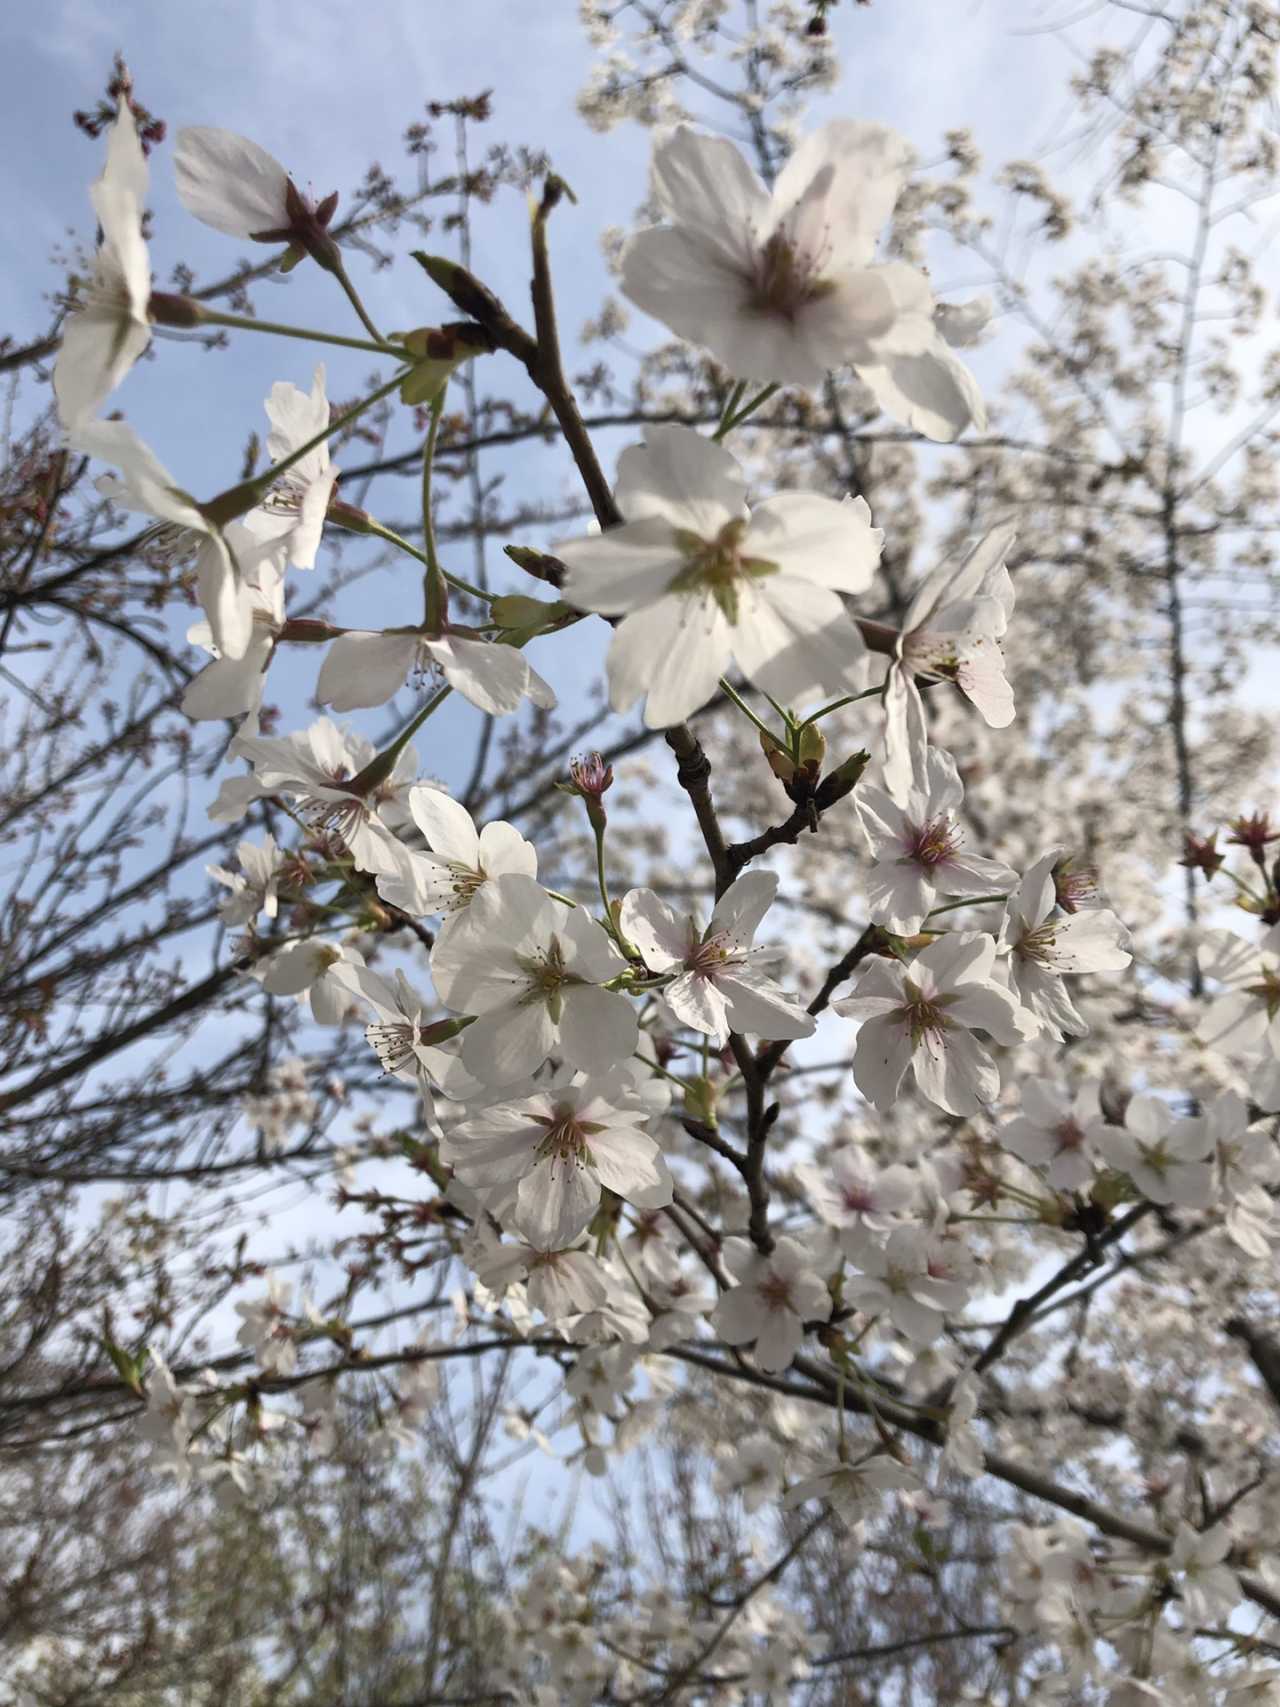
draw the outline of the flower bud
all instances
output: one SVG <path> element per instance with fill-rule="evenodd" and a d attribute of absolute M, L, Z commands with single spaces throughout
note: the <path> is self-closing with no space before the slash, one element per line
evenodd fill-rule
<path fill-rule="evenodd" d="M 164 292 L 152 292 L 147 306 L 149 318 L 156 324 L 187 330 L 197 328 L 206 318 L 203 306 L 192 297 Z"/>
<path fill-rule="evenodd" d="M 1184 852 L 1178 863 L 1187 868 L 1201 871 L 1206 878 L 1211 878 L 1221 869 L 1225 862 L 1224 857 L 1216 847 L 1216 832 L 1202 839 L 1189 832 L 1184 837 Z"/>
<path fill-rule="evenodd" d="M 714 1130 L 718 1127 L 717 1105 L 718 1095 L 716 1085 L 709 1079 L 702 1076 L 686 1081 L 684 1091 L 684 1112 L 687 1119 Z"/>
<path fill-rule="evenodd" d="M 504 548 L 504 554 L 519 567 L 533 577 L 558 587 L 562 584 L 566 571 L 566 566 L 554 557 L 527 547 L 509 545 Z"/>
<path fill-rule="evenodd" d="M 494 619 L 503 629 L 540 631 L 552 622 L 572 613 L 571 608 L 560 601 L 546 601 L 519 594 L 501 595 L 491 603 L 491 611 Z"/>

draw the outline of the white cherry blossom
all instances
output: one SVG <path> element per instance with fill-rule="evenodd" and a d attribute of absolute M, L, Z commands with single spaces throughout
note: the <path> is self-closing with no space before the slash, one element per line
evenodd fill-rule
<path fill-rule="evenodd" d="M 764 914 L 776 895 L 778 879 L 774 873 L 752 872 L 739 876 L 717 903 L 707 928 L 700 930 L 693 916 L 681 915 L 649 889 L 632 890 L 624 897 L 620 917 L 623 934 L 638 948 L 646 966 L 655 973 L 675 975 L 662 994 L 675 1015 L 690 1028 L 711 1035 L 722 1048 L 731 1032 L 778 1040 L 811 1036 L 816 1022 L 759 967 L 777 954 L 750 946 Z"/>
<path fill-rule="evenodd" d="M 906 613 L 885 684 L 885 781 L 891 792 L 901 800 L 915 778 L 923 777 L 928 739 L 923 699 L 914 677 L 920 673 L 956 683 L 990 727 L 1002 728 L 1013 722 L 1014 706 L 999 641 L 1006 631 L 1016 597 L 1004 562 L 1016 538 L 1016 530 L 1006 523 L 993 529 L 975 543 L 958 562 L 949 560 L 927 577 L 916 592 Z"/>
<path fill-rule="evenodd" d="M 972 1114 L 998 1097 L 1000 1073 L 987 1048 L 974 1037 L 974 1029 L 985 1031 L 998 1044 L 1010 1048 L 1031 1035 L 1035 1024 L 1008 992 L 994 980 L 996 944 L 991 936 L 971 932 L 945 935 L 917 954 L 907 966 L 877 957 L 861 974 L 853 996 L 832 1002 L 833 1011 L 861 1020 L 853 1064 L 855 1082 L 864 1096 L 883 1111 L 891 1108 L 910 1069 L 923 1096 L 948 1112 L 959 1115 Z"/>
<path fill-rule="evenodd" d="M 1126 1108 L 1123 1128 L 1109 1128 L 1102 1146 L 1109 1164 L 1130 1176 L 1138 1192 L 1155 1204 L 1204 1209 L 1212 1200 L 1214 1192 L 1214 1138 L 1203 1119 L 1176 1116 L 1168 1104 L 1156 1095 L 1142 1093 L 1132 1096 Z"/>
<path fill-rule="evenodd" d="M 891 1232 L 883 1247 L 866 1244 L 853 1259 L 861 1273 L 846 1277 L 842 1297 L 866 1316 L 888 1314 L 895 1328 L 915 1344 L 927 1345 L 940 1335 L 947 1314 L 963 1307 L 970 1293 L 966 1280 L 958 1278 L 956 1241 L 941 1241 L 919 1226 L 899 1226 Z"/>
<path fill-rule="evenodd" d="M 261 846 L 246 840 L 239 843 L 236 850 L 241 870 L 234 873 L 218 866 L 206 866 L 207 872 L 232 892 L 219 906 L 219 916 L 231 927 L 243 926 L 263 911 L 270 920 L 278 914 L 278 888 L 285 857 L 271 834 L 267 832 Z"/>
<path fill-rule="evenodd" d="M 242 571 L 234 594 L 240 605 L 239 625 L 249 627 L 249 639 L 243 655 L 237 658 L 220 656 L 211 625 L 207 621 L 194 624 L 187 630 L 187 641 L 215 655 L 187 686 L 182 699 L 182 710 L 194 720 L 203 721 L 256 713 L 260 707 L 268 668 L 285 621 L 284 573 L 273 544 L 259 540 L 243 523 L 232 522 L 225 531 L 225 539 Z"/>
<path fill-rule="evenodd" d="M 464 918 L 440 937 L 432 952 L 432 973 L 441 1001 L 457 1012 L 479 1016 L 463 1035 L 462 1061 L 481 1081 L 507 1084 L 535 1070 L 554 1050 L 586 1073 L 606 1072 L 633 1052 L 639 1035 L 635 1009 L 623 994 L 600 987 L 626 970 L 626 962 L 600 926 L 581 908 L 570 908 L 552 898 L 529 876 L 517 873 L 500 876 L 477 892 Z"/>
<path fill-rule="evenodd" d="M 1048 1183 L 1059 1191 L 1081 1191 L 1094 1176 L 1096 1149 L 1107 1137 L 1108 1128 L 1099 1106 L 1099 1083 L 1086 1080 L 1072 1096 L 1053 1081 L 1042 1078 L 1028 1078 L 1020 1086 L 1021 1105 L 1019 1113 L 999 1130 L 999 1143 L 1013 1155 L 1043 1172 Z"/>
<path fill-rule="evenodd" d="M 276 546 L 288 563 L 299 569 L 314 569 L 326 514 L 339 472 L 331 462 L 328 441 L 324 438 L 283 473 L 261 504 L 245 514 L 244 527 L 265 543 Z M 283 461 L 329 427 L 331 412 L 325 389 L 326 372 L 323 364 L 318 364 L 309 394 L 287 380 L 274 383 L 265 405 L 270 427 L 266 449 L 273 464 Z"/>
<path fill-rule="evenodd" d="M 382 898 L 416 917 L 441 913 L 452 919 L 464 913 L 484 883 L 512 873 L 537 877 L 537 850 L 511 825 L 498 819 L 478 830 L 467 808 L 436 787 L 421 784 L 409 789 L 407 800 L 409 814 L 431 851 L 425 854 L 406 848 L 400 870 L 377 876 L 377 887 Z"/>
<path fill-rule="evenodd" d="M 803 1342 L 806 1321 L 828 1321 L 833 1303 L 825 1283 L 811 1267 L 805 1249 L 793 1239 L 779 1238 L 768 1256 L 757 1251 L 744 1239 L 728 1239 L 723 1248 L 724 1265 L 737 1283 L 719 1299 L 710 1319 L 721 1339 L 733 1346 L 754 1342 L 754 1360 L 762 1370 L 776 1372 L 788 1367 Z"/>
<path fill-rule="evenodd" d="M 252 637 L 252 617 L 240 595 L 240 574 L 237 560 L 222 528 L 208 518 L 196 500 L 180 487 L 131 426 L 122 421 L 85 420 L 69 436 L 74 447 L 117 468 L 120 478 L 103 477 L 97 483 L 100 490 L 123 508 L 149 514 L 195 536 L 198 546 L 196 565 L 197 595 L 210 625 L 213 641 L 222 657 L 243 658 Z"/>
<path fill-rule="evenodd" d="M 825 1164 L 800 1163 L 795 1171 L 805 1187 L 810 1205 L 825 1224 L 833 1229 L 844 1253 L 854 1260 L 870 1244 L 880 1244 L 914 1202 L 918 1192 L 918 1180 L 913 1170 L 898 1163 L 882 1169 L 856 1148 L 847 1147 L 836 1151 Z"/>
<path fill-rule="evenodd" d="M 1086 1035 L 1089 1028 L 1074 1006 L 1063 981 L 1064 975 L 1122 970 L 1131 963 L 1128 932 L 1114 913 L 1107 909 L 1090 909 L 1062 915 L 1057 908 L 1054 868 L 1062 858 L 1062 848 L 1051 849 L 1029 869 L 1009 899 L 1001 932 L 1001 951 L 1007 955 L 1010 986 L 1028 1012 L 1035 1016 L 1045 1034 L 1055 1038 Z"/>
<path fill-rule="evenodd" d="M 1241 1058 L 1260 1048 L 1264 1054 L 1280 1060 L 1280 924 L 1272 925 L 1258 943 L 1249 942 L 1230 931 L 1216 929 L 1205 932 L 1198 947 L 1199 964 L 1208 979 L 1226 986 L 1224 992 L 1211 1001 L 1195 1032 L 1200 1041 L 1230 1057 Z"/>
<path fill-rule="evenodd" d="M 72 431 L 94 414 L 109 394 L 116 389 L 151 342 L 148 308 L 151 289 L 150 260 L 141 227 L 148 186 L 148 169 L 127 95 L 122 94 L 109 136 L 106 164 L 89 192 L 102 236 L 89 281 L 82 283 L 78 300 L 64 321 L 53 381 L 62 426 Z"/>
<path fill-rule="evenodd" d="M 806 137 L 793 151 L 770 193 L 733 144 L 680 125 L 659 135 L 652 158 L 652 194 L 665 223 L 639 232 L 629 241 L 622 259 L 624 295 L 684 338 L 707 348 L 737 378 L 814 387 L 832 369 L 850 362 L 875 388 L 875 372 L 886 373 L 886 404 L 892 383 L 911 387 L 912 370 L 899 370 L 903 361 L 913 361 L 926 377 L 933 366 L 947 371 L 934 323 L 934 298 L 924 273 L 901 262 L 875 263 L 875 248 L 911 167 L 911 153 L 902 138 L 881 125 L 838 119 Z M 967 423 L 961 419 L 933 436 L 950 438 Z"/>
<path fill-rule="evenodd" d="M 320 718 L 305 731 L 281 738 L 239 735 L 232 750 L 252 763 L 258 794 L 281 794 L 298 802 L 299 814 L 317 829 L 330 831 L 343 841 L 359 869 L 373 873 L 398 874 L 403 867 L 405 850 L 393 831 L 403 817 L 402 797 L 417 776 L 417 755 L 412 746 L 406 746 L 397 757 L 393 770 L 382 782 L 358 791 L 350 786 L 375 756 L 375 748 L 361 737 L 338 729 L 328 718 Z"/>
<path fill-rule="evenodd" d="M 457 626 L 448 625 L 435 635 L 420 629 L 398 629 L 379 632 L 354 630 L 332 642 L 322 666 L 316 690 L 319 701 L 341 711 L 383 705 L 399 691 L 409 674 L 436 670 L 452 688 L 487 715 L 500 716 L 515 712 L 526 698 L 543 710 L 555 709 L 556 695 L 517 647 L 467 634 Z"/>
<path fill-rule="evenodd" d="M 518 1182 L 512 1226 L 538 1249 L 563 1249 L 589 1225 L 599 1205 L 602 1187 L 645 1208 L 670 1202 L 672 1182 L 658 1147 L 644 1129 L 643 1116 L 619 1098 L 622 1083 L 608 1075 L 577 1085 L 563 1085 L 519 1100 L 490 1106 L 448 1131 L 441 1145 L 441 1155 L 463 1183 L 479 1190 Z"/>
<path fill-rule="evenodd" d="M 287 946 L 254 965 L 250 972 L 271 995 L 306 997 L 316 1022 L 326 1025 L 340 1025 L 352 1008 L 355 992 L 355 972 L 364 966 L 363 957 L 353 948 L 318 938 L 311 938 Z"/>
<path fill-rule="evenodd" d="M 859 788 L 854 801 L 875 862 L 865 881 L 870 918 L 892 932 L 909 935 L 919 931 L 939 896 L 992 896 L 1009 893 L 1018 880 L 1014 871 L 1003 863 L 964 851 L 958 815 L 964 792 L 954 760 L 939 748 L 930 747 L 921 773 L 913 774 L 901 805 L 886 790 L 864 783 Z"/>
<path fill-rule="evenodd" d="M 790 1509 L 814 1499 L 827 1501 L 846 1523 L 853 1525 L 861 1522 L 884 1507 L 886 1494 L 896 1491 L 914 1491 L 920 1488 L 920 1478 L 917 1472 L 884 1453 L 877 1453 L 856 1463 L 836 1459 L 791 1486 L 783 1497 L 782 1507 Z"/>
<path fill-rule="evenodd" d="M 781 705 L 798 706 L 820 695 L 854 691 L 863 642 L 839 595 L 865 592 L 877 567 L 882 536 L 862 498 L 843 503 L 813 493 L 787 492 L 748 510 L 744 474 L 728 450 L 684 426 L 653 426 L 643 446 L 630 446 L 620 457 L 616 497 L 625 523 L 605 533 L 564 541 L 553 548 L 568 568 L 563 598 L 582 609 L 621 617 L 607 655 L 611 704 L 622 712 L 645 694 L 645 722 L 654 729 L 680 722 L 708 701 L 731 664 Z"/>

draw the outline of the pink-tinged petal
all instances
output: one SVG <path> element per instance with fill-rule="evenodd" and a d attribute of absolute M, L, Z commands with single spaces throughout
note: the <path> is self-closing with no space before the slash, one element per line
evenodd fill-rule
<path fill-rule="evenodd" d="M 560 1048 L 566 1060 L 589 1074 L 605 1072 L 633 1055 L 638 1043 L 638 1026 L 636 1012 L 631 1002 L 620 993 L 592 987 L 572 986 L 562 991 L 562 1012 L 560 1022 Z"/>
<path fill-rule="evenodd" d="M 733 656 L 745 677 L 785 707 L 800 707 L 822 694 L 857 691 L 857 668 L 865 650 L 861 634 L 835 591 L 781 574 L 739 588 L 739 617 L 731 632 Z"/>
<path fill-rule="evenodd" d="M 203 222 L 224 233 L 242 238 L 282 227 L 289 221 L 285 204 L 287 177 L 284 167 L 256 143 L 240 135 L 214 127 L 187 127 L 178 132 L 175 156 L 175 170 L 178 193 L 188 211 Z"/>
<path fill-rule="evenodd" d="M 1032 1077 L 1022 1082 L 1021 1089 L 1022 1106 L 1027 1116 L 1041 1126 L 1052 1127 L 1065 1121 L 1074 1113 L 1073 1105 L 1061 1088 L 1051 1081 Z M 1096 1116 L 1096 1099 L 1093 1110 Z"/>
<path fill-rule="evenodd" d="M 462 1035 L 462 1059 L 467 1070 L 484 1083 L 497 1085 L 513 1083 L 536 1070 L 555 1046 L 556 1030 L 544 1003 L 533 1002 L 482 1014 Z"/>
<path fill-rule="evenodd" d="M 626 711 L 643 694 L 647 694 L 643 721 L 651 728 L 665 728 L 685 720 L 713 697 L 731 658 L 731 629 L 717 605 L 696 596 L 672 596 L 626 616 L 614 633 L 607 660 L 611 704 L 616 711 Z"/>
<path fill-rule="evenodd" d="M 914 1047 L 909 1031 L 901 1020 L 891 1016 L 867 1018 L 858 1031 L 853 1064 L 853 1077 L 860 1093 L 882 1112 L 891 1108 L 898 1095 L 902 1081 L 913 1057 Z"/>
<path fill-rule="evenodd" d="M 556 542 L 551 549 L 568 567 L 562 590 L 564 600 L 580 609 L 615 615 L 643 608 L 660 598 L 672 581 L 685 567 L 685 558 L 678 547 L 671 524 L 662 516 L 652 516 L 628 522 L 606 533 Z"/>
<path fill-rule="evenodd" d="M 708 940 L 725 936 L 733 947 L 744 949 L 749 948 L 768 908 L 776 897 L 778 882 L 776 873 L 762 871 L 746 872 L 737 878 L 716 904 L 705 935 Z"/>
<path fill-rule="evenodd" d="M 560 1249 L 572 1242 L 589 1224 L 600 1203 L 600 1182 L 585 1165 L 553 1155 L 538 1162 L 520 1183 L 514 1220 L 517 1230 L 538 1249 Z"/>
<path fill-rule="evenodd" d="M 465 807 L 442 790 L 426 785 L 419 785 L 410 790 L 408 800 L 410 814 L 431 850 L 446 859 L 475 870 L 479 867 L 480 839 L 470 814 Z"/>
<path fill-rule="evenodd" d="M 618 506 L 629 525 L 642 520 L 664 520 L 674 530 L 689 530 L 705 541 L 714 539 L 728 523 L 744 516 L 746 484 L 742 469 L 729 451 L 694 429 L 679 425 L 655 425 L 647 428 L 644 444 L 627 447 L 620 456 L 615 494 Z M 618 533 L 614 529 L 606 537 L 612 541 Z"/>
<path fill-rule="evenodd" d="M 653 1208 L 671 1201 L 671 1181 L 657 1145 L 643 1132 L 637 1129 L 615 1129 L 592 1136 L 589 1147 L 601 1184 L 629 1202 L 636 1202 L 638 1197 L 645 1197 Z M 653 1203 L 655 1193 L 663 1202 Z"/>
<path fill-rule="evenodd" d="M 940 1036 L 933 1032 L 926 1033 L 913 1058 L 916 1080 L 922 1094 L 945 1111 L 957 1115 L 972 1115 L 998 1098 L 1000 1090 L 999 1072 L 993 1060 L 972 1035 L 958 1028 L 951 1028 Z"/>
<path fill-rule="evenodd" d="M 870 920 L 897 934 L 913 934 L 918 930 L 934 904 L 934 873 L 916 862 L 899 859 L 882 861 L 873 866 L 866 879 L 866 900 Z"/>
<path fill-rule="evenodd" d="M 754 1361 L 761 1370 L 776 1373 L 789 1367 L 804 1338 L 803 1326 L 799 1318 L 788 1310 L 771 1310 L 762 1318 L 753 1353 Z"/>
<path fill-rule="evenodd" d="M 1013 691 L 1004 673 L 1004 659 L 996 640 L 984 639 L 961 657 L 956 674 L 957 683 L 990 728 L 1007 728 L 1014 720 L 1016 713 Z"/>
<path fill-rule="evenodd" d="M 784 574 L 851 595 L 863 592 L 870 586 L 879 562 L 884 532 L 870 525 L 870 511 L 863 498 L 838 502 L 822 496 L 803 492 L 788 492 L 769 498 L 754 509 L 742 548 L 744 555 L 777 563 Z"/>
<path fill-rule="evenodd" d="M 919 359 L 937 343 L 933 294 L 925 273 L 900 261 L 848 271 L 833 282 L 835 288 L 806 305 L 797 318 L 810 350 L 830 367 L 847 360 L 860 369 L 863 363 Z"/>
<path fill-rule="evenodd" d="M 857 377 L 871 392 L 884 413 L 933 442 L 951 443 L 971 427 L 981 433 L 987 426 L 986 406 L 972 373 L 939 338 L 920 353 L 880 357 L 857 363 Z"/>
<path fill-rule="evenodd" d="M 183 695 L 182 710 L 194 720 L 210 720 L 238 716 L 258 708 L 261 700 L 266 670 L 274 644 L 273 636 L 257 631 L 243 657 L 239 659 L 218 658 L 192 679 Z"/>
<path fill-rule="evenodd" d="M 840 268 L 865 266 L 874 254 L 880 231 L 889 220 L 914 158 L 906 139 L 888 127 L 867 121 L 835 120 L 810 133 L 797 144 L 777 178 L 772 197 L 773 223 L 785 221 L 821 173 L 827 178 L 822 212 L 827 251 Z"/>
<path fill-rule="evenodd" d="M 944 1317 L 942 1313 L 905 1293 L 898 1293 L 893 1296 L 890 1307 L 890 1312 L 894 1325 L 916 1345 L 930 1345 L 938 1336 L 944 1324 Z"/>
<path fill-rule="evenodd" d="M 698 942 L 698 934 L 688 917 L 682 917 L 651 890 L 643 888 L 629 891 L 623 899 L 620 920 L 622 933 L 639 951 L 648 969 L 654 972 L 665 972 L 682 963 Z"/>
<path fill-rule="evenodd" d="M 731 1029 L 728 1019 L 725 998 L 711 980 L 699 973 L 684 972 L 662 991 L 663 998 L 679 1020 L 691 1028 L 714 1038 L 721 1047 L 726 1042 Z"/>
<path fill-rule="evenodd" d="M 659 132 L 654 143 L 651 166 L 652 191 L 659 208 L 676 225 L 687 226 L 722 251 L 727 261 L 748 269 L 753 262 L 749 233 L 761 230 L 769 219 L 770 197 L 767 189 L 733 142 L 680 125 Z"/>
<path fill-rule="evenodd" d="M 524 838 L 514 826 L 503 821 L 496 820 L 484 826 L 479 836 L 479 864 L 488 876 L 495 877 L 511 873 L 517 873 L 537 877 L 537 852 L 533 845 Z"/>
<path fill-rule="evenodd" d="M 912 787 L 926 777 L 928 738 L 923 702 L 910 670 L 896 660 L 887 675 L 883 702 L 885 718 L 883 775 L 887 789 L 898 799 L 905 799 Z"/>
<path fill-rule="evenodd" d="M 817 1026 L 814 1018 L 806 1012 L 771 979 L 750 967 L 738 967 L 720 974 L 715 982 L 727 1005 L 727 1018 L 733 1031 L 769 1040 L 788 1041 L 811 1036 Z"/>
<path fill-rule="evenodd" d="M 340 636 L 329 648 L 317 682 L 316 695 L 318 701 L 340 712 L 385 704 L 401 688 L 414 661 L 417 645 L 416 637 L 410 634 L 382 633 L 356 631 Z"/>

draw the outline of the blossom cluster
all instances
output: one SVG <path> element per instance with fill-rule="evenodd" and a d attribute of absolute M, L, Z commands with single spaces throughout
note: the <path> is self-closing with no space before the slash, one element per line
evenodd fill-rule
<path fill-rule="evenodd" d="M 416 1094 L 412 1155 L 437 1185 L 442 1259 L 470 1275 L 455 1326 L 499 1321 L 520 1340 L 548 1337 L 570 1359 L 559 1426 L 577 1431 L 574 1456 L 596 1473 L 645 1433 L 673 1349 L 692 1346 L 771 1376 L 816 1365 L 835 1381 L 839 1436 L 813 1430 L 786 1459 L 764 1435 L 722 1465 L 722 1486 L 749 1504 L 822 1502 L 852 1537 L 896 1502 L 935 1522 L 941 1474 L 979 1475 L 987 1452 L 982 1374 L 946 1334 L 977 1295 L 1000 1290 L 982 1213 L 1014 1203 L 1028 1228 L 1059 1235 L 1101 1225 L 1120 1203 L 1216 1216 L 1243 1251 L 1270 1254 L 1269 1150 L 1252 1127 L 1280 1104 L 1280 923 L 1257 945 L 1214 931 L 1201 944 L 1204 976 L 1220 989 L 1197 1033 L 1209 1064 L 1178 1101 L 1154 1085 L 1105 1086 L 1058 1047 L 1087 1036 L 1091 982 L 1131 967 L 1126 925 L 1082 885 L 1070 849 L 1043 844 L 1016 863 L 974 846 L 960 767 L 932 738 L 937 697 L 1001 731 L 1016 715 L 1002 647 L 1016 635 L 1012 525 L 997 514 L 922 580 L 888 640 L 869 620 L 885 538 L 863 497 L 788 490 L 757 500 L 725 440 L 776 387 L 816 387 L 832 368 L 851 367 L 890 415 L 942 441 L 984 421 L 976 382 L 952 349 L 974 331 L 962 308 L 938 303 L 924 271 L 876 254 L 913 162 L 904 141 L 882 126 L 838 120 L 801 142 L 768 188 L 729 142 L 677 125 L 654 148 L 652 197 L 660 221 L 630 238 L 621 268 L 628 299 L 719 362 L 733 386 L 716 433 L 657 423 L 622 453 L 604 527 L 551 545 L 557 603 L 494 599 L 478 625 L 450 620 L 448 576 L 434 548 L 426 448 L 422 621 L 374 632 L 288 616 L 292 573 L 313 569 L 330 526 L 397 538 L 339 498 L 323 366 L 305 391 L 281 380 L 267 394 L 269 470 L 202 503 L 180 488 L 130 426 L 99 413 L 149 343 L 152 323 L 199 324 L 197 306 L 153 293 L 142 226 L 147 168 L 126 100 L 92 199 L 103 235 L 94 276 L 69 321 L 56 375 L 69 440 L 113 469 L 101 490 L 191 542 L 203 620 L 189 637 L 214 655 L 185 692 L 192 719 L 240 718 L 211 818 L 232 825 L 271 799 L 300 827 L 296 846 L 245 838 L 234 870 L 215 868 L 224 922 L 247 935 L 248 977 L 332 1027 L 358 1016 L 378 1067 Z M 453 691 L 491 718 L 557 703 L 522 648 L 595 614 L 612 624 L 606 669 L 611 706 L 684 741 L 686 721 L 722 695 L 798 766 L 824 718 L 865 698 L 871 747 L 848 794 L 867 914 L 858 950 L 831 988 L 807 1001 L 774 906 L 780 877 L 709 839 L 715 895 L 611 887 L 605 762 L 575 764 L 566 791 L 583 799 L 597 854 L 599 907 L 553 888 L 516 823 L 483 822 L 419 765 L 439 698 Z M 851 1076 L 870 1119 L 886 1122 L 914 1094 L 937 1141 L 887 1164 L 873 1144 L 811 1145 L 795 1168 L 795 1209 L 780 1214 L 763 1164 L 774 1114 L 736 1112 L 735 1100 L 815 1034 L 826 1007 L 850 1022 Z M 279 164 L 248 140 L 201 128 L 178 138 L 179 194 L 215 230 L 286 246 L 350 286 L 327 223 Z M 1017 1532 L 1027 1563 L 1010 1580 L 1069 1651 L 1075 1623 L 1099 1618 L 1122 1657 L 1131 1627 L 1150 1643 L 1153 1581 L 1063 1526 Z M 175 1473 L 251 1490 L 263 1472 L 229 1422 L 245 1393 L 180 1381 L 152 1354 L 142 1429 Z M 384 749 L 327 716 L 281 737 L 262 733 L 258 714 L 272 657 L 293 641 L 325 645 L 316 698 L 339 714 L 387 704 L 409 678 L 433 690 L 409 726 Z M 586 1653 L 570 1567 L 531 1580 L 509 1618 L 537 1647 L 557 1700 L 590 1699 L 621 1676 L 605 1645 Z M 1227 1616 L 1239 1598 L 1228 1525 L 1181 1526 L 1158 1579 L 1190 1624 Z M 332 1326 L 272 1276 L 266 1297 L 241 1306 L 241 1339 L 269 1388 Z M 758 1598 L 727 1656 L 756 1691 L 786 1688 L 815 1657 L 785 1605 Z M 440 409 L 450 364 L 475 350 L 403 334 L 369 343 L 396 371 L 381 391 Z M 301 1069 L 289 1069 L 245 1110 L 272 1149 L 315 1109 Z M 735 1170 L 742 1195 L 709 1238 L 686 1200 L 708 1155 Z M 392 1414 L 406 1434 L 430 1406 L 439 1345 L 413 1347 Z M 933 1472 L 880 1415 L 915 1390 L 940 1423 Z M 708 1631 L 672 1632 L 656 1599 L 650 1625 L 670 1663 L 694 1662 Z M 333 1392 L 320 1381 L 288 1416 L 323 1443 Z M 393 967 L 377 927 L 412 923 L 418 963 Z M 851 1446 L 844 1427 L 846 1391 L 880 1432 Z M 282 1427 L 254 1394 L 254 1433 Z"/>

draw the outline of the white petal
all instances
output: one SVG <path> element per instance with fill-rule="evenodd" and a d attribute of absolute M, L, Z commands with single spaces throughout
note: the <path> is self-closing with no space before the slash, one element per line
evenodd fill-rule
<path fill-rule="evenodd" d="M 647 693 L 644 717 L 649 728 L 664 728 L 683 721 L 715 695 L 719 679 L 730 662 L 730 628 L 716 604 L 693 596 L 667 596 L 645 609 L 632 611 L 615 630 L 607 661 L 611 703 L 616 711 L 626 711 L 641 694 Z"/>
<path fill-rule="evenodd" d="M 628 523 L 657 518 L 668 522 L 673 529 L 687 529 L 706 541 L 715 538 L 727 523 L 744 515 L 746 483 L 740 465 L 728 450 L 692 428 L 680 425 L 655 425 L 647 428 L 644 445 L 629 446 L 620 456 L 616 493 L 617 503 Z M 612 541 L 618 529 L 605 536 Z"/>
<path fill-rule="evenodd" d="M 864 500 L 837 501 L 812 493 L 788 492 L 769 498 L 752 510 L 749 528 L 743 544 L 743 554 L 777 563 L 783 573 L 852 595 L 868 589 L 880 559 L 884 530 L 870 526 L 870 513 Z"/>
<path fill-rule="evenodd" d="M 203 222 L 229 235 L 247 237 L 288 224 L 285 200 L 287 177 L 284 167 L 256 143 L 235 133 L 212 127 L 187 127 L 179 131 L 174 161 L 178 193 L 188 211 Z"/>
<path fill-rule="evenodd" d="M 356 631 L 341 636 L 332 643 L 326 655 L 316 686 L 316 699 L 340 712 L 384 704 L 399 691 L 414 660 L 417 644 L 416 637 L 410 634 L 382 633 Z"/>
<path fill-rule="evenodd" d="M 562 996 L 563 1007 L 560 1025 L 560 1045 L 565 1058 L 586 1073 L 606 1072 L 633 1054 L 638 1044 L 638 1024 L 634 1007 L 622 993 L 578 986 L 566 989 Z"/>

